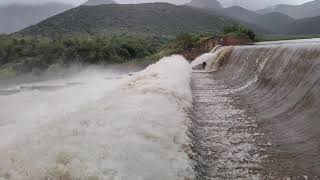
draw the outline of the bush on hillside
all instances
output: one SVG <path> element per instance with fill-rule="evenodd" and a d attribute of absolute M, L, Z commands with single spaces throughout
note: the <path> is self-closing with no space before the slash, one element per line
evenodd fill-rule
<path fill-rule="evenodd" d="M 184 33 L 177 35 L 174 41 L 173 41 L 176 46 L 181 48 L 184 49 L 193 48 L 197 44 L 199 40 L 199 36 L 197 35 L 192 34 L 188 33 Z"/>
<path fill-rule="evenodd" d="M 252 40 L 255 41 L 256 37 L 256 34 L 251 30 L 243 26 L 239 25 L 234 25 L 230 26 L 226 26 L 223 31 L 222 33 L 223 35 L 236 36 L 243 37 L 243 36 L 247 37 Z"/>

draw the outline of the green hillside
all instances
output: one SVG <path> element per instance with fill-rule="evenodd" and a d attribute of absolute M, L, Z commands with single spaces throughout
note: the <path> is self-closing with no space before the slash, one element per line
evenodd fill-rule
<path fill-rule="evenodd" d="M 24 35 L 37 35 L 52 36 L 64 34 L 85 33 L 103 33 L 108 34 L 121 33 L 163 35 L 175 35 L 184 32 L 220 32 L 224 27 L 235 23 L 235 21 L 220 15 L 216 15 L 212 13 L 199 9 L 186 6 L 178 6 L 166 3 L 146 3 L 144 4 L 137 4 L 121 5 L 115 4 L 95 6 L 80 6 L 48 19 L 36 25 L 27 28 L 18 33 Z"/>

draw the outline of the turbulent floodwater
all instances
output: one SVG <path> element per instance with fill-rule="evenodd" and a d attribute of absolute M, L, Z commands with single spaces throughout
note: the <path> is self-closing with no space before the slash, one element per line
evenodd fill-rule
<path fill-rule="evenodd" d="M 100 72 L 80 73 L 68 79 L 53 80 L 44 82 L 19 85 L 9 88 L 0 90 L 0 180 L 8 180 L 61 179 L 65 180 L 78 179 L 95 180 L 100 179 L 131 180 L 149 179 L 170 180 L 191 178 L 193 174 L 192 166 L 186 153 L 188 147 L 186 111 L 191 105 L 191 95 L 190 86 L 191 66 L 182 56 L 173 56 L 164 59 L 142 71 L 137 73 L 130 77 L 126 74 L 116 74 L 112 72 Z"/>
<path fill-rule="evenodd" d="M 303 40 L 261 43 L 251 46 L 227 47 L 218 47 L 199 57 L 190 64 L 181 56 L 173 56 L 165 58 L 141 71 L 130 76 L 126 73 L 117 73 L 113 71 L 98 71 L 80 72 L 71 77 L 35 83 L 26 83 L 0 89 L 0 180 L 32 180 L 36 179 L 55 180 L 182 180 L 195 179 L 199 180 L 228 179 L 298 179 L 320 179 L 320 120 L 320 100 L 318 95 L 320 90 L 320 39 Z"/>

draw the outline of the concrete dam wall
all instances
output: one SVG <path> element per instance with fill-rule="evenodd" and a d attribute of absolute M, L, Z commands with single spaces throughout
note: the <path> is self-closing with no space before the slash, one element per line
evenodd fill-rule
<path fill-rule="evenodd" d="M 219 67 L 216 71 L 208 73 L 197 71 L 193 73 L 192 85 L 194 106 L 191 114 L 192 124 L 190 130 L 190 135 L 193 140 L 194 159 L 196 163 L 197 179 L 246 179 L 250 178 L 265 179 L 320 179 L 320 49 L 319 41 L 299 42 L 260 44 L 252 46 L 236 46 L 228 56 L 219 62 Z M 215 63 L 217 56 L 206 56 L 202 60 L 209 64 Z M 201 64 L 201 56 L 197 61 Z"/>

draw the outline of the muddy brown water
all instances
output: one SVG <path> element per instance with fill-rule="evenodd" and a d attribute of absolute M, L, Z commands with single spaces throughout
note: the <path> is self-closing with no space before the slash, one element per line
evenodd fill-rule
<path fill-rule="evenodd" d="M 223 64 L 222 68 L 213 73 L 205 73 L 193 72 L 192 83 L 194 105 L 191 115 L 190 133 L 194 155 L 196 175 L 196 179 L 320 179 L 320 43 L 292 44 L 284 44 L 235 47 L 231 55 Z"/>

